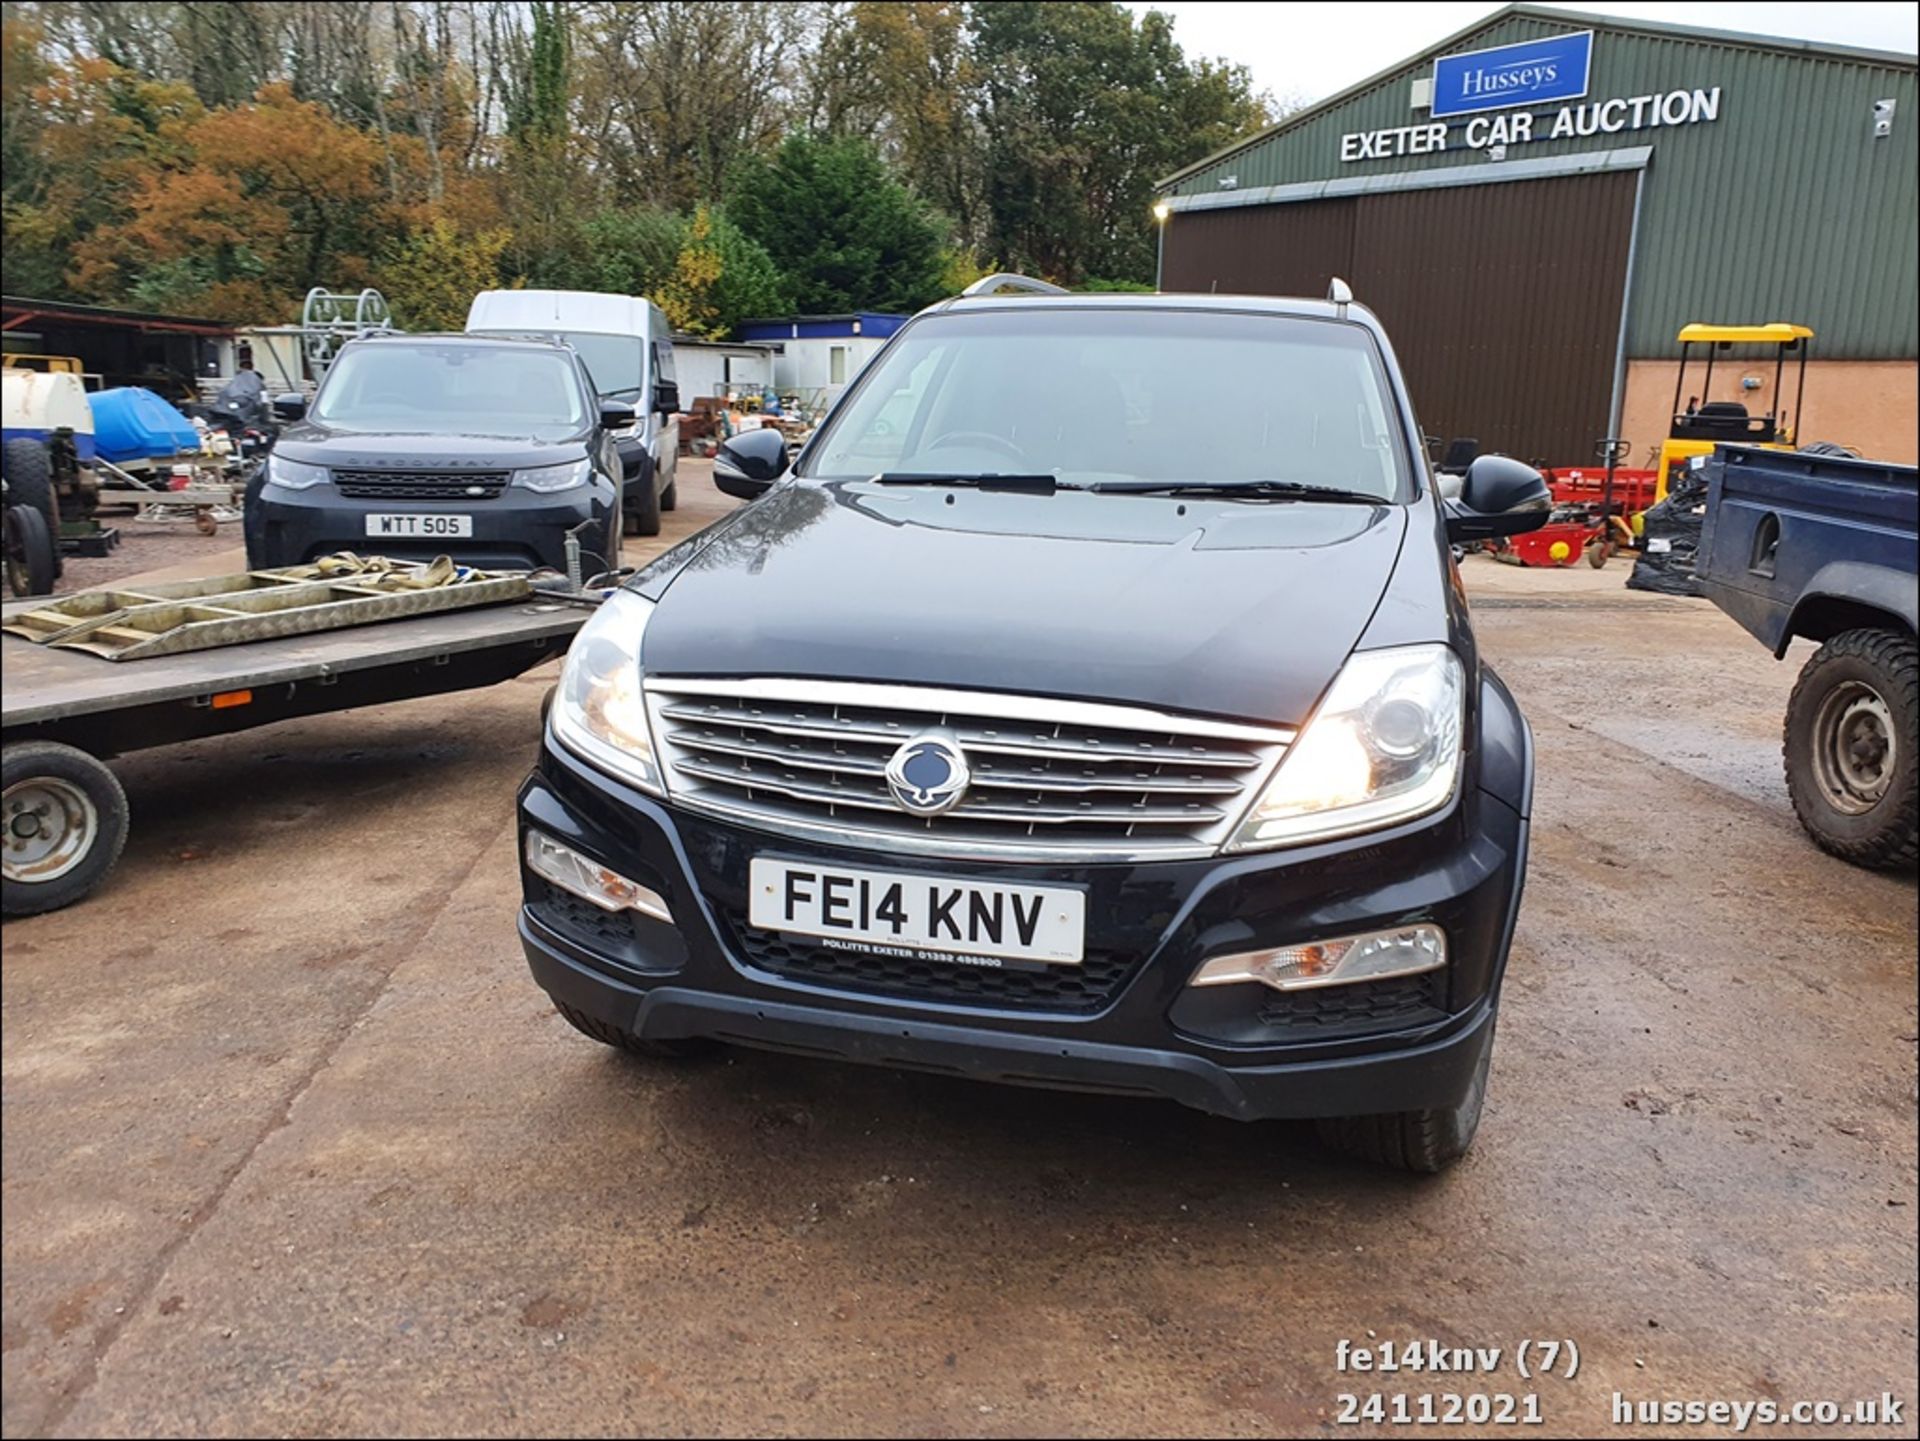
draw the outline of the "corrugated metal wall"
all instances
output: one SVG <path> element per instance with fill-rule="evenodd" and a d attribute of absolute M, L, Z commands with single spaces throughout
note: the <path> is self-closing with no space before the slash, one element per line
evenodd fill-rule
<path fill-rule="evenodd" d="M 1606 429 L 1636 179 L 1628 172 L 1199 212 L 1181 217 L 1178 244 L 1169 240 L 1162 283 L 1170 290 L 1324 295 L 1329 277 L 1341 274 L 1386 324 L 1424 429 L 1445 438 L 1473 435 L 1486 447 L 1555 465 L 1582 463 Z M 1582 214 L 1584 224 L 1562 233 L 1554 217 L 1570 212 Z"/>
<path fill-rule="evenodd" d="M 1833 57 L 1814 50 L 1772 49 L 1597 26 L 1589 99 L 1721 86 L 1723 97 L 1718 121 L 1512 146 L 1513 160 L 1650 144 L 1656 153 L 1649 169 L 1628 341 L 1634 356 L 1676 355 L 1675 332 L 1686 321 L 1798 320 L 1816 329 L 1815 357 L 1910 358 L 1920 354 L 1920 92 L 1914 68 Z M 1449 152 L 1342 164 L 1338 153 L 1343 133 L 1420 123 L 1427 116 L 1410 108 L 1410 82 L 1432 72 L 1425 58 L 1334 107 L 1179 180 L 1173 193 L 1218 193 L 1222 177 L 1236 176 L 1238 188 L 1487 162 L 1459 147 L 1462 121 L 1455 120 Z M 1468 50 L 1586 28 L 1583 22 L 1511 13 L 1451 47 Z M 1892 138 L 1872 138 L 1872 104 L 1885 97 L 1898 102 Z M 1589 217 L 1572 211 L 1555 217 L 1556 232 L 1570 239 Z M 1177 212 L 1167 224 L 1168 253 L 1178 250 L 1178 231 L 1198 218 Z"/>

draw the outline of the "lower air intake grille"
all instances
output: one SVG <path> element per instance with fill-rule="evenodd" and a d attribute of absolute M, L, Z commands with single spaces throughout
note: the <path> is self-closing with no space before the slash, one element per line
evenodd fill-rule
<path fill-rule="evenodd" d="M 1291 1040 L 1335 1039 L 1343 1036 L 1404 1030 L 1444 1020 L 1444 969 L 1412 976 L 1272 993 L 1260 1007 L 1259 1020 Z"/>
<path fill-rule="evenodd" d="M 1110 1002 L 1133 970 L 1135 958 L 1111 952 L 1090 952 L 1079 966 L 1055 965 L 1033 970 L 966 965 L 927 959 L 910 959 L 818 946 L 806 940 L 752 928 L 738 915 L 729 918 L 739 956 L 761 970 L 830 988 L 938 1003 L 1066 1013 L 1096 1012 Z"/>

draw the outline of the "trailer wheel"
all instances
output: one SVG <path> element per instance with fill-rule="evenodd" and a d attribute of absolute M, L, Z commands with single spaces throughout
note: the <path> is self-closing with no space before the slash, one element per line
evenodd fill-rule
<path fill-rule="evenodd" d="M 55 580 L 56 549 L 41 511 L 28 505 L 8 505 L 4 515 L 4 547 L 6 584 L 16 597 L 46 595 L 52 592 Z"/>
<path fill-rule="evenodd" d="M 61 908 L 85 897 L 104 880 L 120 856 L 128 831 L 128 803 L 118 780 L 104 764 L 77 748 L 62 743 L 33 741 L 7 746 L 0 757 L 0 911 L 9 916 L 35 914 Z"/>
<path fill-rule="evenodd" d="M 1795 812 L 1815 842 L 1832 854 L 1864 867 L 1887 869 L 1912 865 L 1920 854 L 1920 647 L 1911 636 L 1890 630 L 1855 629 L 1829 639 L 1805 665 L 1790 697 L 1782 744 L 1786 778 Z"/>
<path fill-rule="evenodd" d="M 0 472 L 4 472 L 10 505 L 34 507 L 43 515 L 48 533 L 54 543 L 54 577 L 58 577 L 63 570 L 59 549 L 60 520 L 52 454 L 46 445 L 30 438 L 17 437 L 5 441 L 0 457 Z"/>

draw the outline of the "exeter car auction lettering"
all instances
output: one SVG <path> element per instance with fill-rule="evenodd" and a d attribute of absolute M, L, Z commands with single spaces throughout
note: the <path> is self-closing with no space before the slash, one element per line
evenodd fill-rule
<path fill-rule="evenodd" d="M 1550 125 L 1546 114 L 1524 111 L 1474 116 L 1457 128 L 1443 121 L 1343 134 L 1340 143 L 1340 158 L 1343 163 L 1442 152 L 1452 148 L 1477 151 L 1490 147 L 1717 121 L 1723 89 L 1717 86 L 1564 105 L 1552 113 Z"/>

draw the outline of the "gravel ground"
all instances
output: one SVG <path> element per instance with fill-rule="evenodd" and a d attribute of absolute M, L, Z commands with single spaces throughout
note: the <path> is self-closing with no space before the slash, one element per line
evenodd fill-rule
<path fill-rule="evenodd" d="M 1479 1148 L 1448 1177 L 1422 1182 L 1329 1157 L 1297 1126 L 1241 1126 L 1149 1102 L 1010 1090 L 740 1051 L 686 1068 L 632 1063 L 573 1034 L 530 982 L 516 944 L 512 791 L 526 771 L 548 670 L 487 691 L 412 702 L 125 757 L 135 830 L 110 885 L 72 911 L 6 925 L 4 976 L 4 1429 L 10 1435 L 517 1433 L 951 1435 L 1147 1433 L 1250 1436 L 1393 1429 L 1336 1426 L 1342 1392 L 1532 1394 L 1548 1435 L 1595 1435 L 1624 1399 L 1905 1399 L 1906 1428 L 1839 1426 L 1821 1434 L 1910 1434 L 1915 1402 L 1915 880 L 1855 872 L 1808 845 L 1790 814 L 1777 768 L 1778 725 L 1798 657 L 1779 665 L 1706 604 L 1626 593 L 1625 569 L 1528 572 L 1469 562 L 1480 637 L 1530 715 L 1540 747 L 1533 858 Z M 1491 1374 L 1340 1373 L 1340 1341 L 1504 1348 Z M 1577 1343 L 1577 1377 L 1521 1378 L 1513 1348 L 1545 1337 Z M 692 474 L 663 544 L 727 507 Z"/>
<path fill-rule="evenodd" d="M 236 550 L 242 543 L 238 520 L 222 524 L 213 536 L 201 536 L 190 519 L 177 522 L 143 522 L 125 518 L 105 517 L 102 523 L 119 529 L 121 543 L 105 557 L 67 556 L 54 593 L 58 595 L 109 585 L 130 576 L 202 562 L 207 558 L 235 554 L 235 569 L 244 568 L 244 554 Z"/>

